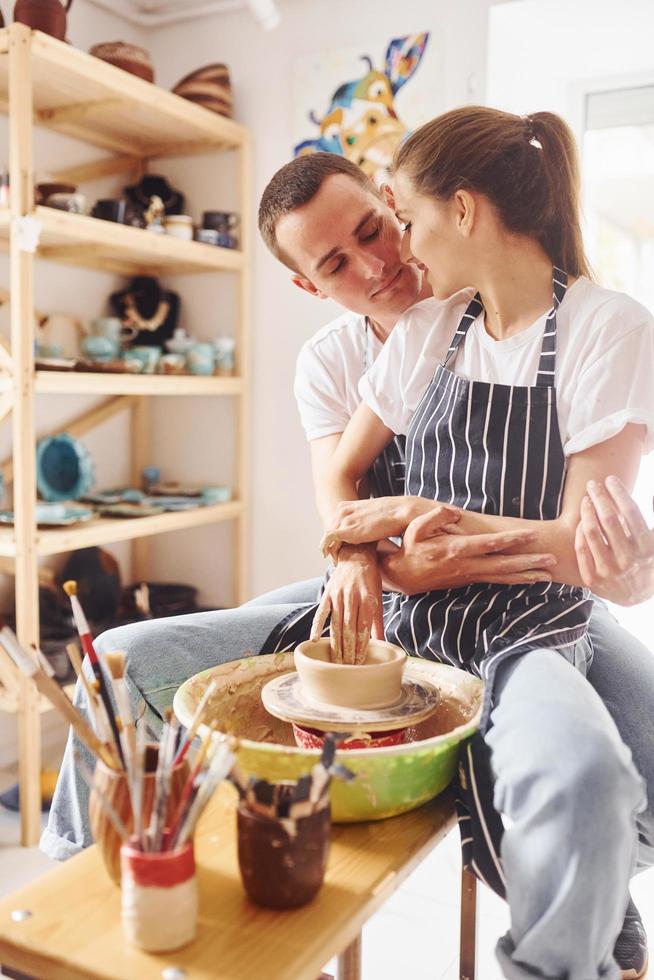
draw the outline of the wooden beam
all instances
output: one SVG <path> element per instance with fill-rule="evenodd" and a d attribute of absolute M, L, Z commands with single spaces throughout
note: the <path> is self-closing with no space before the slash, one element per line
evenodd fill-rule
<path fill-rule="evenodd" d="M 127 172 L 140 171 L 142 164 L 140 158 L 125 155 L 103 158 L 53 172 L 53 176 L 55 180 L 76 185 Z"/>
<path fill-rule="evenodd" d="M 36 118 L 39 123 L 55 127 L 64 123 L 83 121 L 99 112 L 121 110 L 134 101 L 123 98 L 108 98 L 89 102 L 77 103 L 55 108 L 39 110 L 36 114 Z"/>
<path fill-rule="evenodd" d="M 10 26 L 9 71 L 9 110 L 10 209 L 12 218 L 10 232 L 11 347 L 14 359 L 16 394 L 12 427 L 13 459 L 16 477 L 14 486 L 15 584 L 16 631 L 20 642 L 25 646 L 39 642 L 39 620 L 35 509 L 36 491 L 33 345 L 34 341 L 33 269 L 34 255 L 22 250 L 18 231 L 19 219 L 32 212 L 34 179 L 32 133 L 33 113 L 32 32 L 22 24 L 15 23 Z M 41 793 L 40 786 L 41 749 L 38 691 L 30 678 L 21 675 L 19 683 L 18 739 L 19 743 L 19 783 L 21 810 L 21 841 L 24 846 L 36 845 L 40 836 Z"/>
<path fill-rule="evenodd" d="M 108 399 L 84 412 L 79 416 L 40 437 L 45 438 L 58 435 L 65 432 L 75 438 L 79 438 L 119 413 L 132 407 L 137 398 L 129 394 Z M 13 465 L 11 459 L 5 459 L 0 465 L 0 471 L 4 478 L 6 484 L 13 480 Z"/>

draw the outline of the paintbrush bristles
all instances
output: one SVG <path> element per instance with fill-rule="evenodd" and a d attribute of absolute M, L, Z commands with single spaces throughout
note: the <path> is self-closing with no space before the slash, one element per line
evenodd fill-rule
<path fill-rule="evenodd" d="M 74 580 L 69 580 L 64 582 L 62 587 L 66 594 L 70 597 L 77 595 L 77 582 Z"/>
<path fill-rule="evenodd" d="M 116 680 L 123 678 L 125 672 L 126 662 L 126 653 L 122 651 L 108 652 L 103 654 L 103 659 L 113 679 Z"/>

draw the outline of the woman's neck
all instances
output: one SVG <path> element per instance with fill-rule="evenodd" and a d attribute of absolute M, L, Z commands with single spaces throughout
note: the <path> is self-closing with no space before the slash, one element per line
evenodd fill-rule
<path fill-rule="evenodd" d="M 496 249 L 491 249 L 482 263 L 476 281 L 485 309 L 485 328 L 487 333 L 496 340 L 506 339 L 525 330 L 552 308 L 552 263 L 537 243 L 530 239 L 513 239 L 505 241 Z"/>

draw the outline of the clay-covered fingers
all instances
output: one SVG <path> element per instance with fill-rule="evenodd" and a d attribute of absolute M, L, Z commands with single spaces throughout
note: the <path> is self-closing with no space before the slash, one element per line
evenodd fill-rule
<path fill-rule="evenodd" d="M 437 503 L 432 510 L 413 519 L 407 527 L 405 537 L 405 544 L 409 546 L 428 539 L 446 530 L 449 525 L 455 524 L 460 518 L 460 512 L 457 508 Z"/>
<path fill-rule="evenodd" d="M 360 601 L 357 611 L 357 624 L 355 658 L 354 662 L 360 664 L 365 662 L 371 634 L 376 638 L 383 639 L 383 617 L 381 607 L 381 598 L 368 593 Z"/>
<path fill-rule="evenodd" d="M 648 526 L 642 513 L 620 479 L 616 476 L 608 476 L 605 482 L 606 489 L 619 512 L 623 526 L 626 525 L 629 534 L 633 541 L 638 553 L 641 557 L 654 557 L 654 536 Z"/>
<path fill-rule="evenodd" d="M 328 586 L 323 594 L 313 619 L 310 634 L 310 640 L 314 642 L 321 638 L 328 618 L 332 610 L 332 604 L 330 592 Z"/>
<path fill-rule="evenodd" d="M 343 625 L 343 610 L 339 594 L 332 598 L 331 605 L 330 636 L 331 640 L 330 647 L 330 657 L 333 662 L 342 663 L 347 662 L 344 648 Z"/>

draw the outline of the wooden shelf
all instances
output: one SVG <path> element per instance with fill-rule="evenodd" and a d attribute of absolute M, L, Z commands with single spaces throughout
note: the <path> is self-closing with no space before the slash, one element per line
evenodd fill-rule
<path fill-rule="evenodd" d="M 210 377 L 183 375 L 172 376 L 160 375 L 140 375 L 100 373 L 36 371 L 36 393 L 47 393 L 104 395 L 181 396 L 237 396 L 243 392 L 243 381 L 238 377 Z"/>
<path fill-rule="evenodd" d="M 169 235 L 152 233 L 146 230 L 37 205 L 31 214 L 41 225 L 37 255 L 41 258 L 128 276 L 137 275 L 155 276 L 194 273 L 214 273 L 222 271 L 239 272 L 245 263 L 240 250 L 224 248 L 193 241 L 184 241 Z M 0 239 L 8 240 L 10 228 L 10 213 L 8 209 L 0 209 Z"/>
<path fill-rule="evenodd" d="M 241 125 L 40 32 L 31 32 L 31 49 L 35 123 L 58 131 L 93 145 L 135 158 L 175 156 L 237 148 L 248 140 L 247 130 Z M 15 24 L 0 31 L 0 53 L 7 52 L 12 43 L 19 44 L 26 29 L 21 25 Z M 0 58 L 0 98 L 7 113 L 8 89 L 8 58 Z"/>
<path fill-rule="evenodd" d="M 234 520 L 242 515 L 243 507 L 239 500 L 222 504 L 216 504 L 185 511 L 170 512 L 139 518 L 116 518 L 100 517 L 76 526 L 46 530 L 37 527 L 36 538 L 36 552 L 40 557 L 114 542 L 131 540 L 182 529 Z M 16 549 L 13 528 L 1 527 L 0 532 L 0 556 L 15 557 Z"/>

